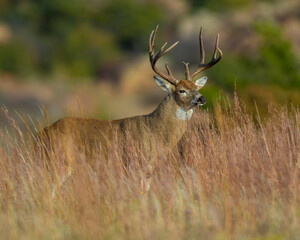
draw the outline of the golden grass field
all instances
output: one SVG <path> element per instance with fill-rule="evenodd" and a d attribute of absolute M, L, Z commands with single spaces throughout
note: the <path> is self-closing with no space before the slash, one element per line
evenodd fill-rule
<path fill-rule="evenodd" d="M 294 107 L 284 107 L 280 108 L 270 105 L 268 116 L 260 117 L 258 112 L 248 114 L 244 106 L 236 99 L 232 105 L 221 101 L 215 105 L 214 111 L 197 111 L 183 140 L 179 149 L 174 149 L 172 155 L 164 156 L 164 146 L 157 146 L 156 149 L 161 157 L 157 160 L 150 190 L 145 192 L 141 184 L 145 177 L 141 154 L 135 150 L 134 143 L 128 144 L 129 168 L 124 168 L 118 145 L 114 147 L 107 161 L 101 161 L 101 155 L 96 159 L 86 159 L 75 154 L 69 156 L 67 163 L 63 164 L 57 159 L 44 159 L 33 149 L 35 132 L 21 132 L 13 119 L 9 119 L 15 133 L 1 132 L 2 143 L 0 147 L 0 239 L 109 239 L 214 239 L 263 240 L 300 239 L 300 111 Z M 72 174 L 61 184 L 61 172 L 72 168 Z M 91 166 L 90 161 L 98 163 Z M 52 195 L 54 188 L 57 194 Z M 9 118 L 9 113 L 4 109 Z"/>

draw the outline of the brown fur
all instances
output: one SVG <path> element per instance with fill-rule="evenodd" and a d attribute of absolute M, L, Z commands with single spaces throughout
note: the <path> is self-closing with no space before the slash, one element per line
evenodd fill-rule
<path fill-rule="evenodd" d="M 106 158 L 113 146 L 114 139 L 117 139 L 117 143 L 119 147 L 125 142 L 127 137 L 131 138 L 144 155 L 150 161 L 156 158 L 154 148 L 156 144 L 163 145 L 169 151 L 176 145 L 184 133 L 186 129 L 187 122 L 176 118 L 176 112 L 179 107 L 172 96 L 168 95 L 154 111 L 148 115 L 138 116 L 123 119 L 106 121 L 104 120 L 84 118 L 63 118 L 49 126 L 39 133 L 39 139 L 43 140 L 49 151 L 57 152 L 61 155 L 64 150 L 63 144 L 72 144 L 78 152 L 83 153 L 90 158 L 95 152 Z"/>
<path fill-rule="evenodd" d="M 84 118 L 65 118 L 61 119 L 49 126 L 39 133 L 38 138 L 43 147 L 41 152 L 54 157 L 50 159 L 56 159 L 63 160 L 64 164 L 58 164 L 62 172 L 61 183 L 62 185 L 68 177 L 72 175 L 74 157 L 83 156 L 92 167 L 99 165 L 97 160 L 107 161 L 112 153 L 116 150 L 121 153 L 124 160 L 124 166 L 127 168 L 130 163 L 130 157 L 127 153 L 128 147 L 125 145 L 129 142 L 133 143 L 135 148 L 140 155 L 139 160 L 147 178 L 148 179 L 142 181 L 145 190 L 149 190 L 152 173 L 154 169 L 154 163 L 161 153 L 157 151 L 157 147 L 163 146 L 165 152 L 162 154 L 168 154 L 180 140 L 185 132 L 187 127 L 188 121 L 192 114 L 191 109 L 199 104 L 198 100 L 201 95 L 197 90 L 196 85 L 188 80 L 183 80 L 177 85 L 170 84 L 169 82 L 161 79 L 156 79 L 157 84 L 164 90 L 170 92 L 154 111 L 148 115 L 138 116 L 123 119 L 106 121 L 104 120 Z M 56 188 L 54 188 L 53 194 L 55 197 Z"/>
<path fill-rule="evenodd" d="M 182 80 L 179 82 L 179 86 L 180 85 L 187 89 L 197 89 L 197 87 L 194 83 L 194 82 L 187 80 Z"/>

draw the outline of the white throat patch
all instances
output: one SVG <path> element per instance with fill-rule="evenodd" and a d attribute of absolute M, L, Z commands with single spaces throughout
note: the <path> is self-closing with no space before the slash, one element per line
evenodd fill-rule
<path fill-rule="evenodd" d="M 185 109 L 179 108 L 178 109 L 176 112 L 176 117 L 180 120 L 188 120 L 192 117 L 193 111 L 193 109 L 191 109 L 187 111 L 183 110 Z"/>

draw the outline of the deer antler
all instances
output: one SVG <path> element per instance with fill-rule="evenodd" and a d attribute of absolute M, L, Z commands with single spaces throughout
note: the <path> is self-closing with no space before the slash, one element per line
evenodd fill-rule
<path fill-rule="evenodd" d="M 201 27 L 199 36 L 200 52 L 200 63 L 196 70 L 190 75 L 188 67 L 186 63 L 183 64 L 185 64 L 186 74 L 186 79 L 188 80 L 192 80 L 193 78 L 194 77 L 201 72 L 213 66 L 217 63 L 219 62 L 222 57 L 223 53 L 222 52 L 219 48 L 218 46 L 219 42 L 219 34 L 218 34 L 216 39 L 215 48 L 211 61 L 205 64 L 204 63 L 205 58 L 205 54 L 203 46 L 202 33 L 202 27 Z M 217 57 L 218 53 L 220 55 Z"/>
<path fill-rule="evenodd" d="M 166 62 L 165 67 L 166 69 L 168 74 L 167 75 L 157 69 L 156 66 L 155 66 L 158 59 L 167 53 L 172 49 L 178 44 L 178 41 L 168 48 L 169 49 L 164 50 L 164 49 L 167 44 L 167 42 L 163 44 L 163 45 L 159 51 L 154 57 L 154 55 L 155 43 L 154 45 L 157 30 L 159 26 L 157 25 L 155 29 L 155 30 L 152 31 L 149 40 L 149 55 L 150 61 L 153 71 L 163 78 L 169 82 L 174 85 L 176 85 L 180 82 L 179 81 L 175 79 L 172 73 L 169 68 L 167 63 Z"/>

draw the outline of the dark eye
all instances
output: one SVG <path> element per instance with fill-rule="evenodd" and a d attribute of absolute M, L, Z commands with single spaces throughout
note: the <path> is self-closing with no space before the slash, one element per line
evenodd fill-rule
<path fill-rule="evenodd" d="M 187 92 L 183 90 L 179 90 L 179 93 L 185 93 Z"/>

